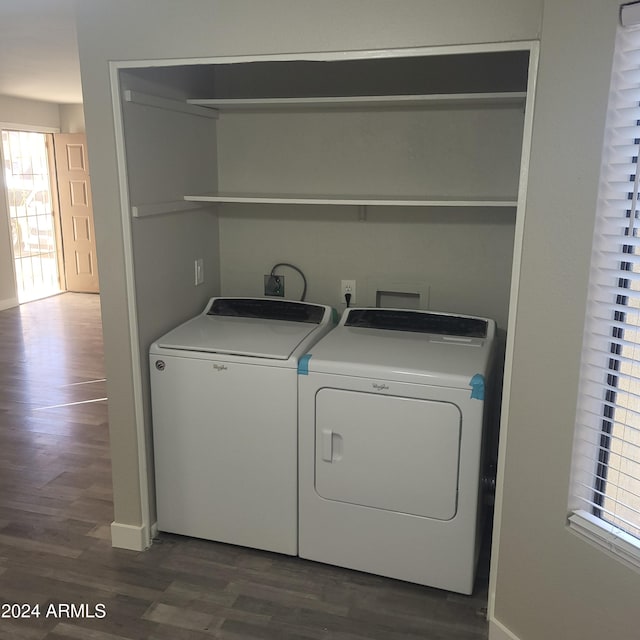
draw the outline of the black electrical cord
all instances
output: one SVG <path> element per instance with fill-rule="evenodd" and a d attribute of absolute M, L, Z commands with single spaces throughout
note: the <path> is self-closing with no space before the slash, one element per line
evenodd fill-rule
<path fill-rule="evenodd" d="M 349 308 L 352 295 L 351 293 L 346 293 L 344 294 L 346 305 L 346 307 Z"/>
<path fill-rule="evenodd" d="M 306 296 L 307 287 L 307 283 L 306 278 L 303 272 L 296 266 L 292 264 L 283 262 L 281 263 L 276 263 L 271 270 L 270 275 L 274 277 L 276 268 L 281 267 L 287 267 L 297 271 L 300 275 L 303 281 L 303 289 L 300 301 L 304 301 Z"/>

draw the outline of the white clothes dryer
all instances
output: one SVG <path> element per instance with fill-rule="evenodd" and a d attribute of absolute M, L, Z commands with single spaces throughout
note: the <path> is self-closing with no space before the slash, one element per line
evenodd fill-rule
<path fill-rule="evenodd" d="M 481 499 L 481 469 L 486 386 L 491 378 L 495 322 L 484 318 L 410 310 L 353 308 L 346 311 L 337 327 L 320 341 L 299 364 L 299 555 L 304 558 L 467 594 L 472 593 L 480 541 Z"/>
<path fill-rule="evenodd" d="M 297 367 L 299 358 L 336 323 L 334 313 L 329 306 L 263 298 L 219 298 L 211 299 L 202 313 L 159 338 L 150 348 L 150 366 L 158 530 L 295 555 L 297 551 Z"/>

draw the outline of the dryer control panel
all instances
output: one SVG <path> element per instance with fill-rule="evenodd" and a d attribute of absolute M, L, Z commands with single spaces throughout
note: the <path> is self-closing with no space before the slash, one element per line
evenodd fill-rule
<path fill-rule="evenodd" d="M 370 308 L 355 308 L 349 309 L 343 326 L 424 333 L 472 338 L 487 338 L 489 323 L 487 319 L 468 316 L 409 310 Z"/>

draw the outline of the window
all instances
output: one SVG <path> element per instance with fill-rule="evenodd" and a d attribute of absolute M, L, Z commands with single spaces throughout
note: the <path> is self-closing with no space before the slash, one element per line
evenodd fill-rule
<path fill-rule="evenodd" d="M 594 242 L 577 418 L 571 502 L 570 526 L 635 566 L 640 566 L 640 203 L 640 172 L 637 165 L 640 152 L 640 29 L 619 27 L 612 76 Z M 634 12 L 640 5 L 634 3 Z"/>

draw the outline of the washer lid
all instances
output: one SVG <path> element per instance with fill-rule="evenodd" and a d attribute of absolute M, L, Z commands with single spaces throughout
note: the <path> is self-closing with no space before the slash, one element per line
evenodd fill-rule
<path fill-rule="evenodd" d="M 282 360 L 289 359 L 297 347 L 321 325 L 326 325 L 330 320 L 330 307 L 296 302 L 241 298 L 212 298 L 203 313 L 179 326 L 162 337 L 157 342 L 157 347 L 188 351 L 204 352 Z"/>

